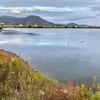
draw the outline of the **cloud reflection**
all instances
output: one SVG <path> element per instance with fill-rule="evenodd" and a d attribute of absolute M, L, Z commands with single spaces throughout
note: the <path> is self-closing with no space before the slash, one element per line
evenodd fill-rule
<path fill-rule="evenodd" d="M 71 44 L 69 45 L 68 42 L 62 42 L 48 41 L 43 41 L 39 40 L 41 41 L 30 38 L 30 39 L 20 37 L 19 35 L 19 37 L 17 36 L 11 39 L 7 37 L 2 41 L 0 41 L 0 45 L 6 44 L 10 44 L 14 45 L 12 44 L 18 45 L 16 44 L 21 45 L 30 45 L 41 46 L 71 46 Z"/>
<path fill-rule="evenodd" d="M 22 38 L 20 37 L 16 37 L 12 39 L 7 39 L 7 38 L 2 41 L 0 41 L 0 43 L 1 45 L 6 44 L 21 44 L 22 42 Z"/>
<path fill-rule="evenodd" d="M 8 41 L 0 41 L 0 44 L 4 44 L 8 43 Z"/>

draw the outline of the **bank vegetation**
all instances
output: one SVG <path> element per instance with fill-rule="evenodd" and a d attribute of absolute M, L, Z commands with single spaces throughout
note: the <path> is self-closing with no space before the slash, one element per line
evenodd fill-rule
<path fill-rule="evenodd" d="M 91 86 L 86 86 L 85 84 L 81 84 L 79 85 L 77 81 L 76 84 L 73 85 L 73 83 L 70 79 L 66 85 L 63 85 L 58 82 L 47 77 L 43 75 L 29 66 L 27 61 L 25 61 L 17 55 L 8 51 L 2 50 L 0 50 L 0 100 L 100 100 L 100 84 L 96 82 L 97 80 L 96 76 L 93 77 L 93 82 Z"/>

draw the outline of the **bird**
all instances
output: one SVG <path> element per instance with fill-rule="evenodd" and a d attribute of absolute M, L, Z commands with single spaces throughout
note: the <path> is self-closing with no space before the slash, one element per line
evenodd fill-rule
<path fill-rule="evenodd" d="M 68 44 L 70 43 L 68 42 L 67 42 Z"/>
<path fill-rule="evenodd" d="M 79 42 L 81 43 L 86 42 L 84 40 L 82 41 Z"/>

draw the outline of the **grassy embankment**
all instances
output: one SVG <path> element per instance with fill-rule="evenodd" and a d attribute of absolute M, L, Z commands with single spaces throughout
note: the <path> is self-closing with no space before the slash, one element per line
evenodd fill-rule
<path fill-rule="evenodd" d="M 96 82 L 96 78 L 94 75 L 94 81 L 92 86 L 90 87 L 88 87 L 84 84 L 80 85 L 79 86 L 77 82 L 75 86 L 73 86 L 73 83 L 69 80 L 66 86 L 64 86 L 60 84 L 55 81 L 50 79 L 36 71 L 29 66 L 26 61 L 25 61 L 16 55 L 10 52 L 4 50 L 0 50 L 0 100 L 100 100 L 100 84 L 97 84 Z"/>

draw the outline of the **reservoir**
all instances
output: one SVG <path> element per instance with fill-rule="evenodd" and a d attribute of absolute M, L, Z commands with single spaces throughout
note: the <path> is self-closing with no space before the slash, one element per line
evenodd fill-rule
<path fill-rule="evenodd" d="M 6 28 L 1 32 L 0 33 L 0 48 L 3 49 L 10 51 L 15 53 L 27 61 L 28 61 L 29 65 L 35 69 L 36 70 L 44 74 L 53 79 L 55 79 L 60 82 L 62 83 L 66 83 L 69 78 L 75 82 L 76 81 L 78 81 L 84 83 L 91 81 L 93 76 L 96 75 L 99 80 L 100 78 L 100 29 L 43 29 L 45 28 L 41 29 L 35 28 L 37 29 L 31 28 Z"/>

